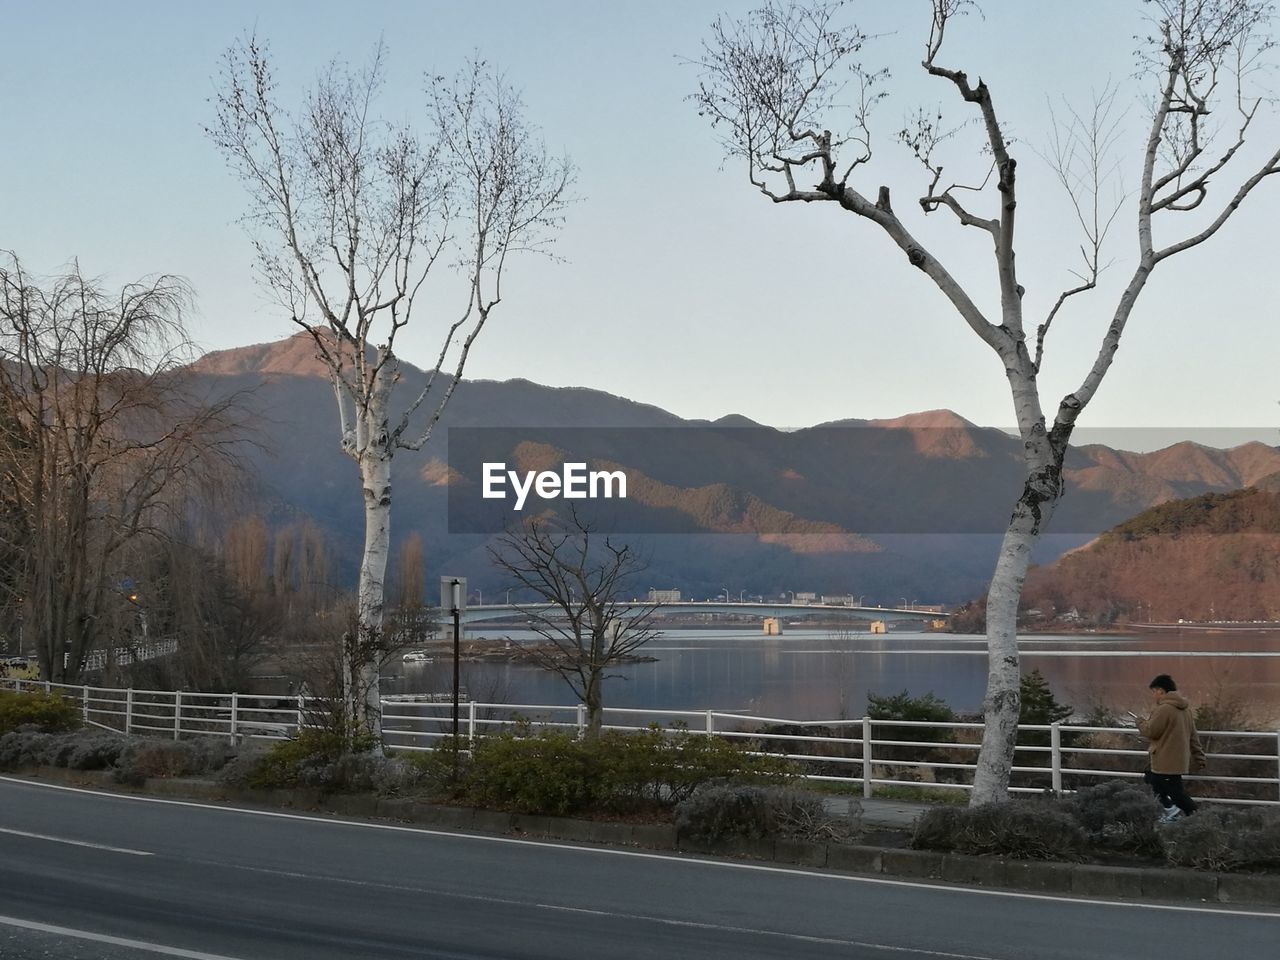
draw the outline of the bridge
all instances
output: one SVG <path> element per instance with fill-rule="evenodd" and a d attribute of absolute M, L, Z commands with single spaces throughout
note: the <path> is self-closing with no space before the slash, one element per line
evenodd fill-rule
<path fill-rule="evenodd" d="M 913 607 L 893 608 L 812 603 L 808 604 L 756 602 L 746 601 L 684 601 L 652 604 L 642 599 L 628 602 L 619 602 L 620 606 L 641 609 L 656 605 L 655 616 L 665 616 L 698 614 L 750 616 L 764 618 L 795 619 L 804 617 L 833 616 L 856 620 L 886 621 L 896 620 L 945 619 L 951 615 Z M 505 603 L 466 607 L 460 619 L 464 624 L 553 613 L 560 608 L 551 604 L 515 604 Z M 449 612 L 441 610 L 441 621 L 447 620 Z"/>

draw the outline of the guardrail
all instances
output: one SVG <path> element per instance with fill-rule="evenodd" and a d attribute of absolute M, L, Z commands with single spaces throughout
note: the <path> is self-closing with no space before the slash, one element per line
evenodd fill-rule
<path fill-rule="evenodd" d="M 983 725 L 979 723 L 861 719 L 852 720 L 802 721 L 712 710 L 659 710 L 636 708 L 605 708 L 605 729 L 634 732 L 653 728 L 719 737 L 740 744 L 749 752 L 783 757 L 796 763 L 805 779 L 859 789 L 866 798 L 900 788 L 970 791 Z M 172 737 L 217 736 L 233 743 L 248 739 L 281 740 L 294 736 L 320 702 L 298 697 L 135 690 L 5 678 L 0 688 L 57 692 L 79 704 L 84 722 L 123 733 Z M 1140 779 L 1148 756 L 1134 728 L 1057 724 L 1020 726 L 1010 793 L 1068 792 L 1107 779 Z M 1280 805 L 1280 731 L 1201 731 L 1212 771 L 1187 777 L 1195 795 L 1222 803 Z M 459 735 L 472 744 L 479 736 L 525 724 L 533 728 L 562 729 L 582 737 L 588 724 L 584 705 L 501 704 L 470 701 L 460 704 Z M 384 746 L 397 751 L 424 751 L 452 736 L 452 704 L 437 698 L 418 701 L 395 697 L 382 700 Z"/>
<path fill-rule="evenodd" d="M 233 743 L 245 739 L 283 740 L 292 737 L 305 722 L 303 698 L 250 695 L 235 693 L 218 694 L 183 691 L 162 691 L 70 685 L 20 679 L 0 679 L 0 689 L 56 692 L 79 706 L 82 719 L 86 724 L 131 735 L 158 735 L 179 739 L 192 736 L 222 736 Z"/>

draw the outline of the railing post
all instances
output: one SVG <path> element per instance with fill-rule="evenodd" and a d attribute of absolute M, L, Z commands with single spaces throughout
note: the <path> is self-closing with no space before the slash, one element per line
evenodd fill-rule
<path fill-rule="evenodd" d="M 87 684 L 82 686 L 82 713 L 83 719 L 87 722 L 89 719 L 89 688 Z"/>
<path fill-rule="evenodd" d="M 300 692 L 297 696 L 296 721 L 296 728 L 295 735 L 300 735 L 304 724 L 304 697 Z"/>
<path fill-rule="evenodd" d="M 873 794 L 872 781 L 872 720 L 868 717 L 864 717 L 862 722 L 863 726 L 862 753 L 863 798 L 871 798 Z"/>
<path fill-rule="evenodd" d="M 130 736 L 132 728 L 132 714 L 134 710 L 134 691 L 131 686 L 126 692 L 125 706 L 126 704 L 124 733 Z"/>
<path fill-rule="evenodd" d="M 473 747 L 476 733 L 477 719 L 477 703 L 473 700 L 468 701 L 468 739 L 469 747 Z"/>
<path fill-rule="evenodd" d="M 44 690 L 46 694 L 51 694 L 51 680 L 44 680 Z"/>
<path fill-rule="evenodd" d="M 586 725 L 586 708 L 584 703 L 577 703 L 576 713 L 577 735 L 577 740 L 583 740 L 585 735 Z"/>
<path fill-rule="evenodd" d="M 714 713 L 711 709 L 706 711 L 705 728 L 705 733 L 709 736 L 713 735 L 715 731 Z"/>
<path fill-rule="evenodd" d="M 235 746 L 238 730 L 238 692 L 233 692 L 231 696 L 231 703 L 229 739 L 231 745 Z"/>
<path fill-rule="evenodd" d="M 1056 796 L 1061 796 L 1063 787 L 1062 776 L 1061 737 L 1060 722 L 1052 722 L 1050 733 L 1051 759 L 1051 776 L 1052 790 Z"/>
<path fill-rule="evenodd" d="M 175 691 L 174 696 L 174 739 L 179 741 L 181 732 L 182 691 Z"/>

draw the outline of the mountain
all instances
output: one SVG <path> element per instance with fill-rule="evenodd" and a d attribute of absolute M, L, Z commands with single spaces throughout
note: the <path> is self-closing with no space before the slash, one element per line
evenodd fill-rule
<path fill-rule="evenodd" d="M 1037 609 L 1047 618 L 1074 608 L 1087 619 L 1103 621 L 1173 622 L 1179 620 L 1280 620 L 1280 478 L 1270 475 L 1260 479 L 1258 486 L 1225 493 L 1208 493 L 1155 506 L 1110 529 L 1089 544 L 1029 573 L 1023 595 L 1024 609 Z"/>
<path fill-rule="evenodd" d="M 985 586 L 1011 505 L 1021 485 L 1020 442 L 1002 431 L 977 426 L 944 409 L 887 420 L 843 420 L 785 432 L 734 415 L 713 421 L 686 420 L 659 408 L 591 389 L 546 387 L 527 380 L 462 381 L 426 447 L 398 453 L 393 470 L 393 532 L 400 538 L 417 531 L 425 543 L 428 574 L 461 572 L 484 589 L 498 589 L 484 546 L 514 513 L 484 496 L 483 463 L 500 462 L 520 471 L 583 461 L 593 470 L 624 469 L 630 482 L 627 500 L 593 501 L 601 526 L 637 543 L 650 558 L 646 586 L 679 586 L 691 595 L 792 590 L 860 594 L 882 602 L 950 602 L 974 596 Z M 308 514 L 326 529 L 338 549 L 343 581 L 352 580 L 359 556 L 363 522 L 356 465 L 339 450 L 332 388 L 307 336 L 208 354 L 191 367 L 209 392 L 249 391 L 257 443 L 244 449 L 258 486 L 242 507 L 277 521 Z M 1047 562 L 1151 505 L 1200 493 L 1233 489 L 1280 471 L 1280 451 L 1258 443 L 1223 451 L 1183 442 L 1156 453 L 1139 454 L 1093 445 L 1071 450 L 1065 465 L 1068 491 L 1037 559 Z M 405 363 L 391 409 L 400 409 L 422 389 L 427 374 Z M 532 503 L 528 511 L 564 504 Z"/>

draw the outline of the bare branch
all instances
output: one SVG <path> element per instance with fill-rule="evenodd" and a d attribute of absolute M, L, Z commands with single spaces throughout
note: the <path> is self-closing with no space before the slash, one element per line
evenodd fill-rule
<path fill-rule="evenodd" d="M 1060 123 L 1050 103 L 1049 112 L 1052 123 L 1048 149 L 1040 155 L 1046 160 L 1068 197 L 1084 240 L 1080 250 L 1083 270 L 1070 272 L 1082 282 L 1062 292 L 1037 330 L 1033 367 L 1037 374 L 1041 368 L 1045 341 L 1055 317 L 1066 301 L 1074 296 L 1095 289 L 1103 267 L 1100 263 L 1101 249 L 1124 204 L 1123 191 L 1116 187 L 1107 201 L 1103 194 L 1111 182 L 1118 179 L 1118 164 L 1115 154 L 1124 114 L 1115 110 L 1116 88 L 1109 84 L 1094 96 L 1091 110 L 1085 116 L 1067 104 L 1068 120 Z"/>
<path fill-rule="evenodd" d="M 660 635 L 649 623 L 658 606 L 624 601 L 633 579 L 646 567 L 629 546 L 595 536 L 594 527 L 573 511 L 564 523 L 548 518 L 534 518 L 504 535 L 489 552 L 496 565 L 510 577 L 513 587 L 533 596 L 537 604 L 517 604 L 533 630 L 547 645 L 530 651 L 531 659 L 564 679 L 588 708 L 592 734 L 599 734 L 604 700 L 602 685 L 609 667 L 628 661 L 637 649 Z"/>
<path fill-rule="evenodd" d="M 452 80 L 428 78 L 431 137 L 423 142 L 408 125 L 386 122 L 375 113 L 385 68 L 385 48 L 379 43 L 366 64 L 355 70 L 336 60 L 320 75 L 296 118 L 276 103 L 267 49 L 251 36 L 227 51 L 210 138 L 246 184 L 252 202 L 244 222 L 254 232 L 261 278 L 312 339 L 333 383 L 343 450 L 359 464 L 366 522 L 365 552 L 360 570 L 358 629 L 344 649 L 348 715 L 376 734 L 378 662 L 385 649 L 382 632 L 391 489 L 391 462 L 397 448 L 423 446 L 462 376 L 473 342 L 502 298 L 501 281 L 509 255 L 546 251 L 562 222 L 574 171 L 567 159 L 551 159 L 524 116 L 520 98 L 504 79 L 475 58 Z M 400 376 L 396 339 L 414 316 L 418 298 L 442 257 L 463 271 L 469 292 L 456 320 L 443 324 L 440 351 L 423 390 L 400 412 L 389 412 L 392 391 Z M 428 423 L 413 440 L 405 438 L 411 419 L 449 366 L 452 370 Z"/>

